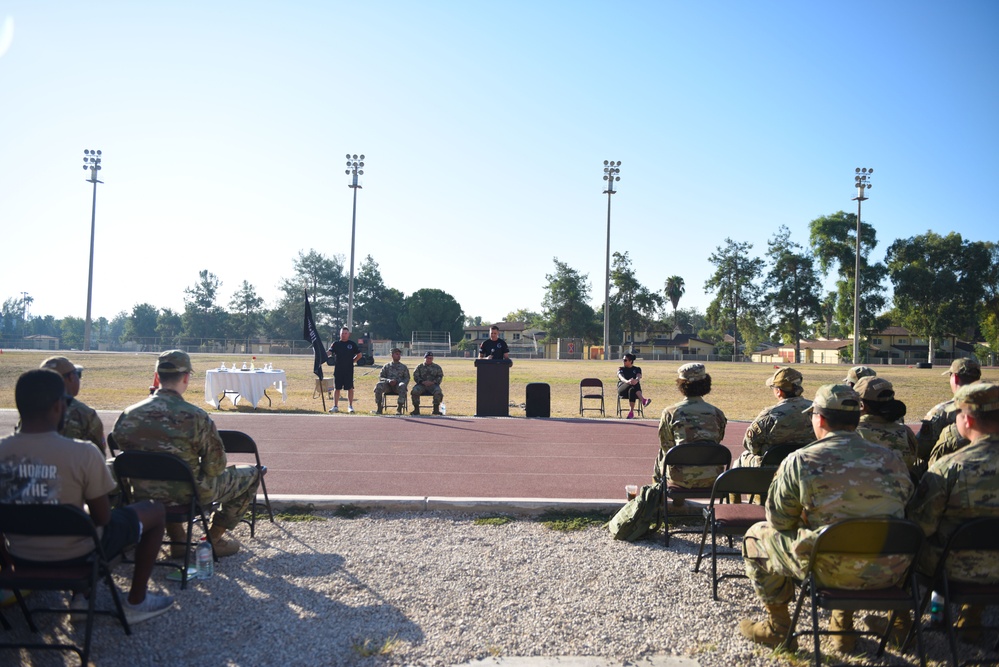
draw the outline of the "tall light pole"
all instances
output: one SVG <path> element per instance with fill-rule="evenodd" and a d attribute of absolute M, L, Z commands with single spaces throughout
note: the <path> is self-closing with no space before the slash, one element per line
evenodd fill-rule
<path fill-rule="evenodd" d="M 861 246 L 861 203 L 868 199 L 864 195 L 864 191 L 872 186 L 869 179 L 873 172 L 873 168 L 855 168 L 855 186 L 857 190 L 857 196 L 852 199 L 857 202 L 856 254 L 855 275 L 854 312 L 853 335 L 853 364 L 857 365 L 860 361 L 859 341 L 860 337 L 859 324 L 860 282 Z"/>
<path fill-rule="evenodd" d="M 611 161 L 605 160 L 603 180 L 607 182 L 607 188 L 603 193 L 608 195 L 607 206 L 607 227 L 606 250 L 605 291 L 604 326 L 603 334 L 604 360 L 609 359 L 609 301 L 610 279 L 610 236 L 611 214 L 611 197 L 615 192 L 614 183 L 620 180 L 620 161 Z"/>
<path fill-rule="evenodd" d="M 353 205 L 351 239 L 350 266 L 348 293 L 348 309 L 346 326 L 353 331 L 353 308 L 354 286 L 354 267 L 356 220 L 357 190 L 362 188 L 358 181 L 358 176 L 363 174 L 365 155 L 347 154 L 347 167 L 346 174 L 352 176 L 352 182 L 348 185 L 353 191 Z"/>
<path fill-rule="evenodd" d="M 84 149 L 83 169 L 91 171 L 91 177 L 86 181 L 93 183 L 93 196 L 90 247 L 87 301 L 83 350 L 88 352 L 91 348 L 91 330 L 92 322 L 91 315 L 94 260 L 95 221 L 97 184 L 104 182 L 97 180 L 97 172 L 102 169 L 101 150 Z"/>

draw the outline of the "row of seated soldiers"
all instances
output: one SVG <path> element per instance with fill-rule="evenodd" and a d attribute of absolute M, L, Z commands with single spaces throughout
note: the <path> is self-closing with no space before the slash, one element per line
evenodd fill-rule
<path fill-rule="evenodd" d="M 790 630 L 789 605 L 795 580 L 803 578 L 815 537 L 823 527 L 851 518 L 909 518 L 921 527 L 927 539 L 915 569 L 932 577 L 949 536 L 963 523 L 976 518 L 999 516 L 999 385 L 981 381 L 981 366 L 972 359 L 957 359 L 946 372 L 954 397 L 934 407 L 923 420 L 918 437 L 901 421 L 906 407 L 895 398 L 892 384 L 867 367 L 854 367 L 843 383 L 821 386 L 812 401 L 802 397 L 802 374 L 793 368 L 779 368 L 766 383 L 780 402 L 763 410 L 746 430 L 743 452 L 735 466 L 758 466 L 769 447 L 790 442 L 805 445 L 791 453 L 777 469 L 765 503 L 767 520 L 750 527 L 742 544 L 746 572 L 768 613 L 764 621 L 741 620 L 739 632 L 752 642 L 775 646 L 784 642 Z M 654 481 L 690 488 L 703 486 L 722 472 L 717 468 L 662 469 L 666 451 L 682 443 L 698 441 L 722 442 L 727 421 L 722 411 L 703 400 L 711 388 L 711 379 L 703 364 L 693 363 L 679 367 L 676 386 L 685 399 L 663 410 L 659 428 L 661 450 L 654 469 Z M 824 574 L 824 583 L 833 587 L 858 588 L 886 587 L 899 582 L 907 568 L 886 560 L 861 573 L 835 570 Z M 957 581 L 999 582 L 999 564 L 992 555 L 972 552 L 959 561 L 958 570 L 947 573 Z M 955 623 L 970 641 L 980 636 L 982 606 L 963 605 Z M 830 631 L 853 630 L 852 611 L 833 611 Z M 899 614 L 890 636 L 899 644 L 908 633 L 913 619 Z M 834 648 L 847 654 L 856 650 L 856 635 L 833 635 Z M 888 620 L 877 615 L 864 618 L 871 630 L 886 633 Z"/>
<path fill-rule="evenodd" d="M 166 521 L 165 505 L 184 503 L 189 497 L 189 487 L 175 482 L 133 480 L 133 495 L 143 501 L 111 510 L 108 496 L 117 488 L 105 462 L 108 450 L 101 422 L 95 411 L 78 399 L 83 370 L 63 357 L 46 358 L 40 369 L 23 373 L 15 386 L 15 399 L 21 419 L 16 433 L 0 440 L 0 502 L 19 504 L 71 504 L 86 509 L 102 531 L 102 545 L 109 558 L 136 543 L 135 571 L 125 610 L 130 622 L 145 620 L 169 609 L 173 601 L 170 596 L 147 593 L 148 579 L 165 533 L 171 538 L 171 558 L 183 558 L 188 550 L 186 525 Z M 160 389 L 146 399 L 123 410 L 112 431 L 116 445 L 123 450 L 170 453 L 186 462 L 192 471 L 203 508 L 216 504 L 209 533 L 217 557 L 237 554 L 240 544 L 226 532 L 236 527 L 256 495 L 260 473 L 255 465 L 228 465 L 222 440 L 212 418 L 203 410 L 185 401 L 182 396 L 189 387 L 193 369 L 188 353 L 172 349 L 158 356 L 155 375 Z M 71 544 L 52 542 L 53 538 L 6 537 L 9 554 L 16 561 L 56 561 L 87 557 L 93 548 L 78 540 Z M 86 604 L 75 598 L 70 604 Z"/>

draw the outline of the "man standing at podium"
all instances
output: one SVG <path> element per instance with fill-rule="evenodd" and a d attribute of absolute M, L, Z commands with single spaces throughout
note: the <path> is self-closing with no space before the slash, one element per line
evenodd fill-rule
<path fill-rule="evenodd" d="M 490 338 L 486 340 L 480 345 L 479 354 L 479 359 L 505 360 L 509 358 L 509 348 L 505 340 L 499 338 L 499 327 L 493 324 L 490 329 Z"/>

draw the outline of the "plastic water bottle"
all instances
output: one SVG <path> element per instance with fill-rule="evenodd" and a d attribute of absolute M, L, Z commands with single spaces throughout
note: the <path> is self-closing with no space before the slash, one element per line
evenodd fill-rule
<path fill-rule="evenodd" d="M 211 546 L 205 537 L 202 537 L 198 545 L 196 552 L 196 561 L 197 577 L 200 579 L 207 579 L 213 577 L 213 569 L 214 565 L 213 554 Z"/>
<path fill-rule="evenodd" d="M 944 618 L 944 598 L 940 593 L 933 591 L 930 602 L 930 617 L 931 625 L 936 626 L 942 625 Z"/>
<path fill-rule="evenodd" d="M 440 406 L 440 411 L 442 415 L 446 415 L 446 405 L 443 403 L 441 403 Z"/>

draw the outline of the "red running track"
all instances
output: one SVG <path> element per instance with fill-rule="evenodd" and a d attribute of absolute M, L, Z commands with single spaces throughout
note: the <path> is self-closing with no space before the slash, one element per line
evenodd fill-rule
<path fill-rule="evenodd" d="M 622 499 L 625 484 L 649 484 L 658 449 L 657 420 L 499 418 L 257 414 L 217 414 L 212 415 L 220 429 L 244 430 L 256 440 L 264 464 L 268 467 L 267 484 L 269 494 L 301 494 L 305 495 L 586 499 Z M 729 422 L 725 442 L 738 457 L 747 422 Z M 9 433 L 17 419 L 15 411 L 0 411 L 0 432 Z M 100 412 L 107 429 L 113 425 L 118 413 Z"/>

